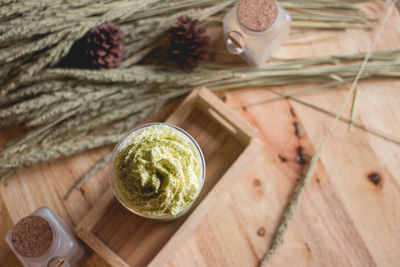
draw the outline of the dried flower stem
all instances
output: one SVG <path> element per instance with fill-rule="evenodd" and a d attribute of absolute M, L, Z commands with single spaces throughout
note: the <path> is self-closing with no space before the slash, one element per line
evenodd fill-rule
<path fill-rule="evenodd" d="M 112 157 L 112 152 L 108 152 L 106 155 L 96 162 L 94 166 L 91 168 L 79 179 L 76 182 L 73 186 L 67 193 L 64 198 L 64 200 L 66 200 L 87 181 L 92 177 L 100 170 L 104 168 L 109 162 Z"/>
<path fill-rule="evenodd" d="M 355 121 L 353 121 L 353 126 L 360 129 L 380 137 L 386 140 L 394 143 L 400 145 L 400 138 L 392 134 L 389 134 L 371 127 L 366 126 L 359 122 Z M 330 111 L 318 106 L 299 99 L 293 96 L 289 96 L 272 89 L 267 89 L 275 94 L 279 95 L 283 98 L 286 98 L 292 100 L 296 102 L 314 109 L 332 117 L 336 117 L 336 113 Z M 348 123 L 351 122 L 349 118 L 343 116 L 339 116 L 338 120 Z"/>
<path fill-rule="evenodd" d="M 274 101 L 292 97 L 317 90 L 322 89 L 328 89 L 348 82 L 352 80 L 350 79 L 345 79 L 347 80 L 339 81 L 334 81 L 314 86 L 299 90 L 296 91 L 291 93 L 281 94 L 279 96 L 275 97 L 270 97 L 270 98 L 254 102 L 232 107 L 233 109 L 237 109 L 246 108 L 259 105 L 262 104 L 268 103 Z M 276 93 L 276 90 L 272 92 Z"/>
<path fill-rule="evenodd" d="M 356 87 L 354 91 L 353 98 L 353 100 L 351 110 L 350 118 L 348 128 L 349 132 L 350 131 L 352 130 L 354 117 L 355 116 L 356 106 L 358 94 L 358 87 Z"/>

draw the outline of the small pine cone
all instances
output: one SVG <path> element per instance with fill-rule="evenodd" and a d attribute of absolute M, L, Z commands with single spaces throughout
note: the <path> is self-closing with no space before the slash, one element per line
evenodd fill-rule
<path fill-rule="evenodd" d="M 195 27 L 199 20 L 193 20 L 187 16 L 180 16 L 177 20 L 169 29 L 168 42 L 168 53 L 171 59 L 186 68 L 193 68 L 203 61 L 207 58 L 210 52 L 209 37 L 205 35 L 205 28 L 201 28 Z"/>
<path fill-rule="evenodd" d="M 71 50 L 67 65 L 71 65 L 75 67 L 94 69 L 106 69 L 118 67 L 122 62 L 125 52 L 125 43 L 122 32 L 119 29 L 114 23 L 104 23 L 98 27 L 89 31 L 71 48 Z"/>

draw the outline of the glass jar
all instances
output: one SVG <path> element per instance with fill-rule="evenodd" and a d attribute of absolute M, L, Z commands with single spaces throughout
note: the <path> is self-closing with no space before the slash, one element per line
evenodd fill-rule
<path fill-rule="evenodd" d="M 109 168 L 109 176 L 112 189 L 115 196 L 122 205 L 127 209 L 137 215 L 147 218 L 167 221 L 176 219 L 184 215 L 191 207 L 197 198 L 201 190 L 204 183 L 205 175 L 205 161 L 203 153 L 200 147 L 193 137 L 188 133 L 184 130 L 176 126 L 165 123 L 159 122 L 142 125 L 134 129 L 130 132 L 115 146 L 110 163 Z M 197 154 L 196 156 L 200 162 L 200 166 L 201 170 L 200 177 L 198 177 L 197 191 L 194 198 L 192 202 L 187 204 L 184 208 L 174 215 L 162 213 L 158 214 L 151 214 L 141 211 L 133 206 L 129 202 L 124 196 L 118 184 L 117 177 L 114 167 L 117 154 L 126 143 L 129 142 L 130 138 L 134 138 L 136 134 L 141 133 L 138 131 L 144 130 L 148 127 L 167 127 L 173 131 L 175 131 L 188 141 L 194 147 Z"/>
<path fill-rule="evenodd" d="M 223 28 L 224 36 L 228 50 L 231 54 L 238 55 L 248 63 L 253 66 L 259 66 L 264 65 L 269 58 L 277 51 L 287 38 L 289 33 L 291 19 L 289 14 L 277 3 L 276 4 L 278 8 L 277 15 L 274 22 L 266 29 L 262 31 L 252 31 L 240 22 L 238 11 L 239 2 L 225 15 L 223 22 Z"/>
<path fill-rule="evenodd" d="M 52 237 L 51 245 L 44 254 L 36 257 L 28 257 L 20 254 L 14 246 L 12 237 L 15 226 L 9 230 L 6 236 L 6 241 L 13 252 L 24 266 L 29 267 L 55 266 L 64 267 L 74 266 L 82 257 L 84 254 L 84 249 L 76 237 L 72 229 L 47 207 L 41 207 L 27 217 L 39 217 L 48 223 L 51 229 Z"/>

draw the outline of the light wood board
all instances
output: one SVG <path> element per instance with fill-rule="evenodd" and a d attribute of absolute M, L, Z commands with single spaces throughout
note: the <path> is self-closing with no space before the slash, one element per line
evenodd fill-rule
<path fill-rule="evenodd" d="M 340 122 L 321 157 L 321 162 L 291 226 L 284 244 L 271 261 L 271 266 L 400 266 L 400 146 L 356 129 L 349 133 L 346 124 Z M 238 111 L 248 122 L 258 129 L 258 137 L 264 142 L 264 150 L 232 187 L 220 196 L 220 201 L 202 221 L 182 247 L 174 251 L 166 266 L 255 266 L 267 249 L 289 197 L 302 171 L 302 167 L 296 161 L 296 148 L 302 144 L 305 153 L 312 154 L 333 120 L 329 117 L 292 101 L 282 100 Z M 0 187 L 1 233 L 2 237 L 10 225 L 39 207 L 46 205 L 72 225 L 76 225 L 105 191 L 108 185 L 105 169 L 101 171 L 67 201 L 61 200 L 74 182 L 98 159 L 110 149 L 104 148 L 92 152 L 39 165 L 22 171 Z M 356 119 L 363 124 L 400 136 L 400 81 L 392 79 L 384 81 L 372 80 L 360 83 Z M 376 31 L 351 30 L 345 33 L 333 34 L 331 39 L 309 44 L 283 47 L 279 52 L 281 57 L 322 56 L 351 53 L 368 50 Z M 320 92 L 300 98 L 335 112 L 343 101 L 347 87 L 343 85 L 342 90 Z M 376 49 L 397 48 L 400 43 L 400 16 L 396 10 L 391 16 Z M 228 92 L 226 103 L 233 106 L 273 96 L 261 88 Z M 6 266 L 15 266 L 16 260 L 5 246 L 4 241 L 0 241 L 0 262 Z M 384 2 L 377 1 L 365 5 L 371 13 L 380 18 L 384 16 Z M 107 266 L 98 256 L 89 253 L 81 266 Z M 293 121 L 301 123 L 304 135 L 299 140 L 294 133 Z M 382 178 L 378 185 L 373 184 L 367 177 L 370 172 L 378 172 Z M 236 62 L 240 60 L 218 55 L 215 59 Z M 282 91 L 305 86 L 279 87 Z M 163 111 L 158 119 L 166 118 L 169 112 Z M 281 162 L 278 155 L 287 158 L 287 162 Z M 224 49 L 219 39 L 217 49 Z M 209 30 L 214 34 L 219 34 L 217 30 Z M 296 116 L 291 116 L 292 107 Z M 174 107 L 170 103 L 169 110 Z"/>

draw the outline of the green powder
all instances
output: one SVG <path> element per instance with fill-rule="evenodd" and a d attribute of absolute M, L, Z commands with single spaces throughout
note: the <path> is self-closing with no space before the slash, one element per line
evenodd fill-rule
<path fill-rule="evenodd" d="M 202 162 L 200 154 L 198 150 L 191 140 L 183 133 L 167 125 L 151 125 L 134 132 L 126 138 L 117 151 L 114 162 L 114 169 L 116 181 L 115 190 L 119 192 L 122 199 L 128 206 L 139 212 L 149 215 L 175 215 L 189 207 L 197 197 L 202 183 Z"/>

